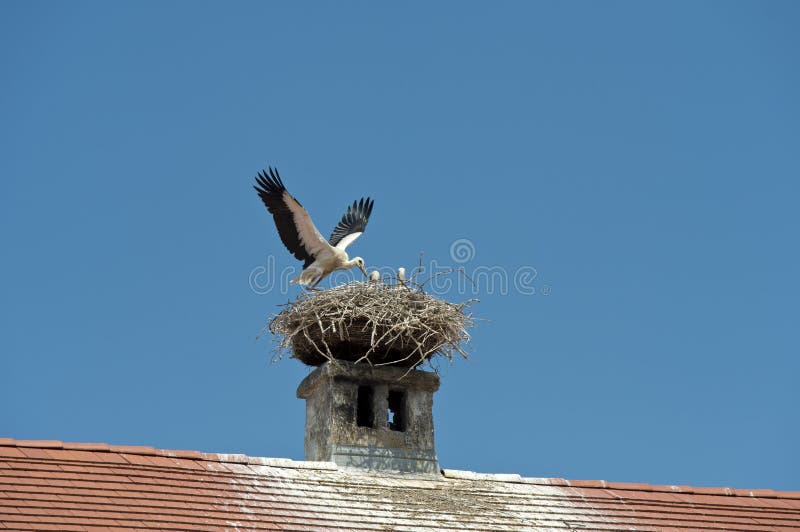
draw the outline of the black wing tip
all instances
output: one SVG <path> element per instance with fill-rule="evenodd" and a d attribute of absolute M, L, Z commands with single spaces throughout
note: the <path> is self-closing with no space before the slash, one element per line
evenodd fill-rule
<path fill-rule="evenodd" d="M 259 171 L 255 179 L 258 185 L 253 187 L 260 193 L 264 193 L 268 195 L 273 194 L 281 193 L 286 190 L 278 172 L 277 167 L 275 168 L 268 166 L 266 170 Z"/>
<path fill-rule="evenodd" d="M 355 200 L 352 205 L 347 207 L 346 214 L 364 215 L 368 217 L 372 210 L 374 202 L 370 197 L 363 197 L 358 200 Z"/>
<path fill-rule="evenodd" d="M 369 197 L 363 197 L 358 200 L 355 200 L 352 205 L 348 205 L 340 221 L 334 229 L 328 242 L 334 246 L 343 238 L 349 234 L 357 232 L 362 232 L 365 230 L 375 202 Z"/>
<path fill-rule="evenodd" d="M 374 205 L 374 201 L 369 197 L 364 197 L 366 198 L 361 198 L 358 202 L 358 206 L 357 210 L 358 214 L 366 220 L 368 220 L 371 214 Z"/>

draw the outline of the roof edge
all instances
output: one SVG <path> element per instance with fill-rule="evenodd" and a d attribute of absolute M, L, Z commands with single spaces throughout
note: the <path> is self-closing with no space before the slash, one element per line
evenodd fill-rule
<path fill-rule="evenodd" d="M 550 486 L 675 493 L 686 494 L 785 499 L 800 499 L 800 491 L 777 491 L 769 489 L 737 489 L 726 487 L 701 487 L 612 482 L 601 480 L 568 480 L 561 478 L 549 478 L 523 477 L 517 474 L 494 474 L 448 469 L 443 469 L 442 474 L 445 478 L 463 480 L 529 484 Z M 338 470 L 338 466 L 332 462 L 299 461 L 286 458 L 252 457 L 241 454 L 207 453 L 191 450 L 167 450 L 146 446 L 131 446 L 111 445 L 103 443 L 72 443 L 55 440 L 20 440 L 0 437 L 0 447 L 52 449 L 132 454 L 224 463 L 229 463 L 299 469 Z"/>
<path fill-rule="evenodd" d="M 470 471 L 443 469 L 442 473 L 447 478 L 466 480 L 531 484 L 563 487 L 603 489 L 687 494 L 771 498 L 800 499 L 800 492 L 790 491 L 777 491 L 769 489 L 738 489 L 727 487 L 696 487 L 684 485 L 654 485 L 643 483 L 610 482 L 603 480 L 569 480 L 561 478 L 549 478 L 523 477 L 517 474 L 496 474 L 478 473 Z"/>
<path fill-rule="evenodd" d="M 286 458 L 252 457 L 242 454 L 208 453 L 191 450 L 174 450 L 158 449 L 148 446 L 135 446 L 111 445 L 104 443 L 77 443 L 63 442 L 56 440 L 20 440 L 0 437 L 0 447 L 34 448 L 41 449 L 54 449 L 72 451 L 81 451 L 102 452 L 164 457 L 190 460 L 251 465 L 257 465 L 286 468 L 301 469 L 337 470 L 338 466 L 332 462 L 298 461 Z"/>

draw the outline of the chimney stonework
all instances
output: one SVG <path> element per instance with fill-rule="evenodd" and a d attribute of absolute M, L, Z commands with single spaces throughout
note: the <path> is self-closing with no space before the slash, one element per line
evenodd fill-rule
<path fill-rule="evenodd" d="M 332 461 L 341 467 L 374 471 L 440 475 L 440 471 L 434 447 L 433 394 L 439 387 L 439 378 L 435 373 L 387 366 L 380 367 L 337 361 L 323 364 L 304 379 L 297 388 L 297 396 L 306 401 L 305 459 L 311 461 Z"/>

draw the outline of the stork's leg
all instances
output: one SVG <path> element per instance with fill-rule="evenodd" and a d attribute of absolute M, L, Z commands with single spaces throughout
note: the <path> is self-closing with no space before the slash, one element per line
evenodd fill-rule
<path fill-rule="evenodd" d="M 321 281 L 324 276 L 320 274 L 315 272 L 313 277 L 311 279 L 312 282 L 307 283 L 303 285 L 304 289 L 308 291 L 312 291 L 317 292 L 321 290 L 316 288 L 317 284 Z"/>

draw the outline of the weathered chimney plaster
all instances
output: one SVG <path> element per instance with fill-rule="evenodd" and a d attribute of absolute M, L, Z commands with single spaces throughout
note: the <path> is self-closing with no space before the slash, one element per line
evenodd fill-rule
<path fill-rule="evenodd" d="M 326 363 L 307 376 L 298 387 L 297 396 L 306 400 L 305 459 L 311 461 L 331 461 L 342 467 L 362 470 L 389 471 L 420 474 L 440 474 L 434 445 L 433 394 L 439 387 L 439 377 L 434 373 L 387 366 L 381 367 L 338 361 Z M 390 391 L 403 396 L 401 410 L 394 413 L 402 422 L 403 431 L 390 429 L 388 399 Z M 361 409 L 368 408 L 372 415 L 372 426 L 358 426 L 359 386 L 366 398 L 365 388 L 371 389 L 372 401 L 365 402 L 362 396 Z"/>

